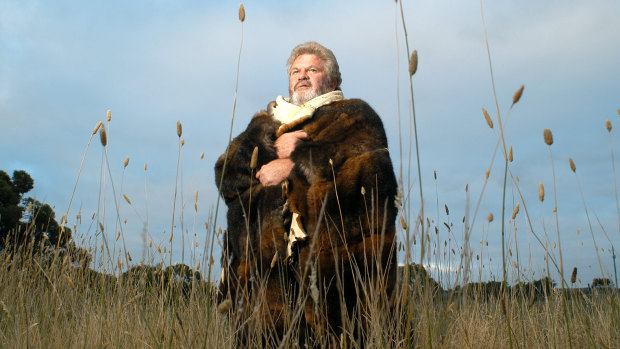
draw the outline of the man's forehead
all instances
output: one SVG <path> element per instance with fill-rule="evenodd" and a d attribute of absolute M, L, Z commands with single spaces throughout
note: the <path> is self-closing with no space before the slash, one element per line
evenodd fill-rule
<path fill-rule="evenodd" d="M 292 68 L 300 66 L 321 65 L 325 65 L 325 62 L 318 56 L 312 53 L 306 53 L 298 56 L 294 61 L 292 65 Z"/>

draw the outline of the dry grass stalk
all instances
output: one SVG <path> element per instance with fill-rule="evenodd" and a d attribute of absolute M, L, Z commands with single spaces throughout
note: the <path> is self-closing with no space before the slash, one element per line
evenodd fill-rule
<path fill-rule="evenodd" d="M 576 171 L 576 167 L 574 162 L 572 158 L 569 158 L 569 162 L 571 170 L 574 172 Z"/>
<path fill-rule="evenodd" d="M 543 134 L 545 143 L 549 146 L 551 146 L 553 143 L 553 138 L 552 133 L 550 129 L 544 129 Z"/>
<path fill-rule="evenodd" d="M 522 95 L 524 89 L 524 85 L 520 85 L 522 86 L 514 93 L 513 98 L 513 105 L 517 103 L 520 99 Z"/>
<path fill-rule="evenodd" d="M 177 134 L 179 138 L 181 137 L 182 133 L 182 125 L 180 121 L 178 119 L 177 121 Z"/>
<path fill-rule="evenodd" d="M 416 73 L 418 65 L 418 55 L 417 50 L 414 50 L 411 56 L 409 63 L 409 70 L 410 76 L 412 76 Z"/>
<path fill-rule="evenodd" d="M 542 203 L 544 200 L 545 193 L 544 191 L 544 187 L 542 182 L 540 182 L 539 185 L 539 199 Z"/>
<path fill-rule="evenodd" d="M 482 108 L 482 111 L 486 121 L 488 125 L 491 129 L 493 128 L 493 124 L 492 120 L 490 116 L 485 108 Z"/>
<path fill-rule="evenodd" d="M 239 21 L 244 22 L 245 18 L 245 12 L 244 5 L 242 4 L 240 4 L 238 12 Z"/>
<path fill-rule="evenodd" d="M 251 158 L 250 167 L 252 170 L 256 169 L 258 157 L 258 147 L 256 146 L 253 150 Z"/>
<path fill-rule="evenodd" d="M 612 129 L 612 125 L 610 120 L 608 118 L 606 121 L 606 128 L 608 132 L 611 132 Z"/>

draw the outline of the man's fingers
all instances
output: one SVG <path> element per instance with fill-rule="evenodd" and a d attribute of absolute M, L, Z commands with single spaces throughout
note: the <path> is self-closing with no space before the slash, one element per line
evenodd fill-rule
<path fill-rule="evenodd" d="M 308 134 L 304 131 L 303 130 L 299 130 L 292 133 L 299 139 L 306 139 L 308 138 Z"/>

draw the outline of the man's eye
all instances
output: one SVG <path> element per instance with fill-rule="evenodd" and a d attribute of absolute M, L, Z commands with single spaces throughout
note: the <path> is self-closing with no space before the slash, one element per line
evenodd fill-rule
<path fill-rule="evenodd" d="M 312 68 L 308 71 L 313 72 L 317 72 L 317 69 L 313 68 Z"/>

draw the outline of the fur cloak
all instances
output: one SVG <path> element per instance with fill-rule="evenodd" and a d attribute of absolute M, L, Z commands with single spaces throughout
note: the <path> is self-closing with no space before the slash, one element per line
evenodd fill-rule
<path fill-rule="evenodd" d="M 274 143 L 280 123 L 264 110 L 256 114 L 245 131 L 230 143 L 220 194 L 228 206 L 228 228 L 225 238 L 222 259 L 223 277 L 220 287 L 221 296 L 237 297 L 240 289 L 248 294 L 256 290 L 249 282 L 259 282 L 251 276 L 260 276 L 266 284 L 266 313 L 276 326 L 298 289 L 303 294 L 309 294 L 305 303 L 305 321 L 312 327 L 327 324 L 336 332 L 340 326 L 343 311 L 351 314 L 355 307 L 362 307 L 368 293 L 388 298 L 394 288 L 396 277 L 395 222 L 397 211 L 394 201 L 397 191 L 397 185 L 387 147 L 387 138 L 380 118 L 368 104 L 358 99 L 336 101 L 318 108 L 312 117 L 286 131 L 304 130 L 309 138 L 297 146 L 290 156 L 295 165 L 287 181 L 281 186 L 263 187 L 255 177 L 255 172 L 264 164 L 277 158 Z M 297 214 L 307 237 L 294 243 L 291 255 L 287 256 L 288 238 L 293 212 Z M 219 184 L 226 157 L 225 153 L 216 162 L 216 180 Z M 258 147 L 258 162 L 254 171 L 249 167 L 254 147 Z"/>

